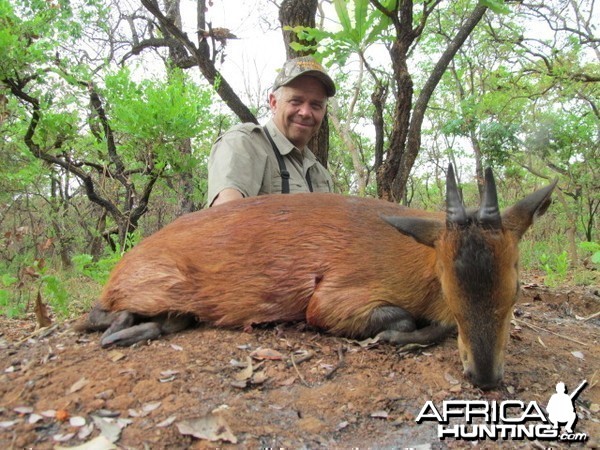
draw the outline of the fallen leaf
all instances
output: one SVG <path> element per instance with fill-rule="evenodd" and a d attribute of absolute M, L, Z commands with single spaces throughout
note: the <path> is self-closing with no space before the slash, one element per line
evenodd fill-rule
<path fill-rule="evenodd" d="M 89 381 L 84 377 L 82 377 L 70 387 L 67 393 L 70 394 L 74 393 L 82 389 L 83 387 L 89 383 Z"/>
<path fill-rule="evenodd" d="M 183 347 L 180 346 L 175 344 L 171 344 L 171 348 L 177 351 L 183 351 Z"/>
<path fill-rule="evenodd" d="M 21 422 L 21 420 L 12 420 L 10 421 L 0 421 L 0 429 L 10 428 L 16 424 Z"/>
<path fill-rule="evenodd" d="M 163 371 L 160 373 L 161 377 L 159 378 L 159 382 L 163 383 L 170 382 L 176 379 L 176 375 L 180 372 L 176 370 L 165 370 L 167 371 Z"/>
<path fill-rule="evenodd" d="M 161 372 L 160 373 L 161 377 L 168 377 L 179 374 L 181 372 L 177 370 L 166 370 Z"/>
<path fill-rule="evenodd" d="M 43 416 L 34 413 L 29 416 L 27 420 L 27 423 L 32 424 L 34 424 L 38 422 L 43 419 Z"/>
<path fill-rule="evenodd" d="M 73 447 L 68 447 L 56 446 L 54 450 L 114 450 L 118 448 L 104 436 L 100 435 L 95 438 L 81 445 Z"/>
<path fill-rule="evenodd" d="M 280 386 L 290 386 L 295 382 L 296 378 L 296 376 L 292 376 L 288 378 L 277 383 Z"/>
<path fill-rule="evenodd" d="M 581 359 L 585 359 L 584 356 L 584 354 L 580 351 L 574 351 L 570 353 L 575 357 Z"/>
<path fill-rule="evenodd" d="M 347 421 L 341 421 L 336 427 L 336 431 L 339 431 L 349 426 L 349 422 Z"/>
<path fill-rule="evenodd" d="M 453 393 L 457 393 L 462 391 L 462 388 L 460 384 L 458 384 L 450 387 L 449 391 Z"/>
<path fill-rule="evenodd" d="M 162 421 L 156 425 L 156 427 L 161 428 L 166 427 L 170 425 L 176 420 L 176 416 L 170 416 L 170 417 Z"/>
<path fill-rule="evenodd" d="M 379 342 L 380 338 L 376 336 L 377 337 L 368 338 L 361 341 L 349 339 L 342 339 L 345 341 L 352 344 L 356 344 L 363 348 L 367 348 L 372 346 Z"/>
<path fill-rule="evenodd" d="M 268 348 L 260 348 L 259 348 L 251 352 L 250 355 L 253 358 L 259 360 L 283 360 L 283 355 L 279 352 L 275 350 Z"/>
<path fill-rule="evenodd" d="M 254 384 L 261 384 L 265 382 L 268 378 L 268 377 L 265 372 L 266 371 L 260 371 L 254 373 L 251 378 L 251 383 Z"/>
<path fill-rule="evenodd" d="M 382 418 L 387 419 L 389 416 L 388 412 L 381 410 L 379 411 L 374 411 L 376 412 L 371 413 L 370 417 L 375 418 Z"/>
<path fill-rule="evenodd" d="M 152 402 L 144 404 L 142 407 L 142 411 L 146 412 L 144 413 L 149 413 L 155 410 L 161 406 L 162 402 L 160 401 L 155 401 L 157 402 Z"/>
<path fill-rule="evenodd" d="M 120 352 L 117 350 L 113 350 L 108 353 L 108 357 L 112 362 L 116 362 L 126 357 L 126 356 L 124 353 Z"/>
<path fill-rule="evenodd" d="M 226 421 L 219 414 L 209 414 L 200 418 L 185 420 L 176 424 L 179 431 L 182 435 L 190 435 L 199 439 L 205 439 L 213 442 L 221 440 L 236 444 L 237 440 Z"/>
<path fill-rule="evenodd" d="M 453 385 L 460 384 L 458 383 L 460 382 L 449 373 L 447 371 L 444 375 L 444 377 L 449 384 Z"/>
<path fill-rule="evenodd" d="M 77 438 L 80 440 L 84 440 L 88 438 L 92 433 L 94 430 L 94 425 L 93 423 L 89 423 L 81 427 L 77 433 Z"/>
<path fill-rule="evenodd" d="M 101 435 L 105 437 L 109 441 L 113 443 L 117 441 L 120 437 L 122 427 L 115 423 L 108 421 L 111 419 L 106 419 L 96 416 L 92 416 L 92 421 L 93 419 L 95 425 L 100 429 Z"/>
<path fill-rule="evenodd" d="M 51 325 L 52 321 L 49 315 L 48 310 L 42 299 L 40 290 L 38 290 L 37 296 L 35 301 L 34 310 L 37 322 L 38 328 L 45 328 Z"/>
<path fill-rule="evenodd" d="M 235 380 L 230 383 L 230 385 L 233 387 L 237 388 L 242 389 L 246 388 L 248 384 L 248 380 Z"/>
<path fill-rule="evenodd" d="M 69 419 L 69 424 L 74 427 L 81 427 L 85 425 L 86 425 L 86 420 L 84 417 L 78 416 L 74 416 Z"/>
<path fill-rule="evenodd" d="M 16 407 L 12 410 L 14 411 L 18 414 L 23 415 L 30 414 L 33 412 L 33 408 L 28 406 L 19 406 L 21 407 Z"/>
<path fill-rule="evenodd" d="M 68 441 L 74 437 L 75 435 L 75 433 L 66 433 L 68 434 L 58 433 L 60 434 L 56 434 L 52 437 L 54 441 L 59 442 L 64 442 Z"/>
<path fill-rule="evenodd" d="M 251 357 L 247 357 L 246 360 L 246 367 L 242 370 L 234 375 L 234 379 L 237 381 L 242 381 L 247 380 L 251 378 L 253 374 L 253 370 L 252 361 Z"/>

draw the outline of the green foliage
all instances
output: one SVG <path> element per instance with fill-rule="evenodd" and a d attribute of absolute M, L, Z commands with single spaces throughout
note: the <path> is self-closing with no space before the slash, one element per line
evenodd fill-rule
<path fill-rule="evenodd" d="M 501 14 L 506 14 L 510 12 L 510 8 L 506 5 L 504 0 L 480 0 L 480 3 L 485 6 L 492 10 L 493 12 Z"/>
<path fill-rule="evenodd" d="M 21 317 L 25 311 L 25 306 L 22 302 L 14 301 L 12 297 L 12 290 L 8 289 L 15 285 L 18 281 L 18 279 L 9 274 L 4 273 L 0 279 L 3 289 L 0 289 L 0 314 L 4 315 L 9 318 Z"/>
<path fill-rule="evenodd" d="M 333 57 L 342 67 L 346 62 L 347 58 L 354 53 L 363 54 L 370 45 L 387 39 L 385 31 L 391 25 L 391 20 L 379 11 L 369 7 L 369 0 L 333 0 L 335 8 L 342 30 L 335 32 L 331 32 L 308 27 L 298 26 L 290 29 L 302 40 L 315 43 L 307 46 L 297 43 L 291 43 L 292 48 L 297 51 L 315 51 L 323 58 Z M 390 0 L 381 2 L 386 8 L 394 2 Z"/>
<path fill-rule="evenodd" d="M 567 277 L 570 265 L 568 254 L 565 250 L 557 254 L 551 254 L 543 253 L 540 257 L 540 262 L 542 270 L 546 273 L 545 282 L 549 287 L 556 287 L 565 281 Z"/>
<path fill-rule="evenodd" d="M 52 308 L 53 312 L 61 319 L 67 318 L 70 314 L 69 305 L 69 300 L 70 296 L 65 286 L 62 278 L 56 275 L 48 274 L 42 276 L 41 280 L 42 288 L 42 292 L 45 294 L 43 298 L 45 298 Z"/>
<path fill-rule="evenodd" d="M 590 257 L 591 262 L 599 266 L 600 266 L 600 243 L 596 242 L 580 242 L 578 247 L 592 255 Z"/>
<path fill-rule="evenodd" d="M 94 261 L 92 256 L 88 254 L 83 254 L 75 255 L 72 259 L 76 271 L 100 284 L 104 284 L 107 281 L 111 271 L 119 260 L 121 259 L 121 252 L 112 252 L 109 256 L 102 258 L 97 261 Z"/>

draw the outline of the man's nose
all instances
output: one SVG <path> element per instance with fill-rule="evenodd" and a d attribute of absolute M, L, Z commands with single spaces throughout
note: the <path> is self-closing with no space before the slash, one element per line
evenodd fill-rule
<path fill-rule="evenodd" d="M 302 103 L 299 107 L 298 112 L 300 115 L 305 116 L 310 116 L 311 114 L 311 109 L 310 104 L 306 103 Z"/>

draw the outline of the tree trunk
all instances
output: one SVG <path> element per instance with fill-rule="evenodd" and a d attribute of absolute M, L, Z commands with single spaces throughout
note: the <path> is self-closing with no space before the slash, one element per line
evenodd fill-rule
<path fill-rule="evenodd" d="M 194 187 L 194 175 L 192 167 L 186 163 L 186 168 L 177 170 L 176 181 L 176 185 L 180 186 L 176 193 L 178 197 L 178 206 L 177 216 L 192 212 L 196 209 L 193 199 Z M 169 46 L 169 60 L 167 64 L 173 67 L 177 67 L 179 63 L 187 58 L 187 52 L 184 46 L 178 41 L 174 39 L 167 39 L 174 44 Z M 180 6 L 180 0 L 165 0 L 165 16 L 179 28 L 181 28 L 182 20 Z M 185 138 L 180 141 L 178 145 L 178 149 L 183 158 L 187 160 L 191 157 L 192 149 L 191 138 Z M 197 6 L 204 9 L 204 2 L 200 1 Z M 205 27 L 204 22 L 198 24 L 198 28 Z M 172 36 L 168 35 L 165 37 L 169 38 Z"/>
<path fill-rule="evenodd" d="M 390 17 L 394 26 L 396 35 L 390 51 L 397 94 L 392 133 L 386 159 L 377 171 L 378 195 L 383 199 L 396 202 L 403 201 L 410 173 L 413 167 L 421 145 L 421 129 L 428 103 L 437 85 L 452 59 L 486 12 L 488 7 L 478 4 L 474 9 L 442 54 L 426 82 L 413 106 L 413 83 L 407 64 L 409 52 L 414 42 L 422 32 L 428 16 L 433 9 L 425 9 L 418 26 L 413 27 L 413 0 L 399 0 L 394 10 L 387 10 L 377 1 L 373 0 L 374 6 Z"/>

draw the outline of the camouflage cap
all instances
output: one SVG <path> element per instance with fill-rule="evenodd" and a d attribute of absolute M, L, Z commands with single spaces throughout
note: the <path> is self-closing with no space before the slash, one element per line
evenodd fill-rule
<path fill-rule="evenodd" d="M 277 76 L 272 89 L 275 90 L 282 86 L 286 86 L 294 80 L 301 76 L 305 75 L 314 77 L 320 80 L 324 85 L 328 97 L 333 97 L 337 91 L 333 81 L 326 72 L 322 65 L 311 56 L 304 56 L 287 60 Z"/>

